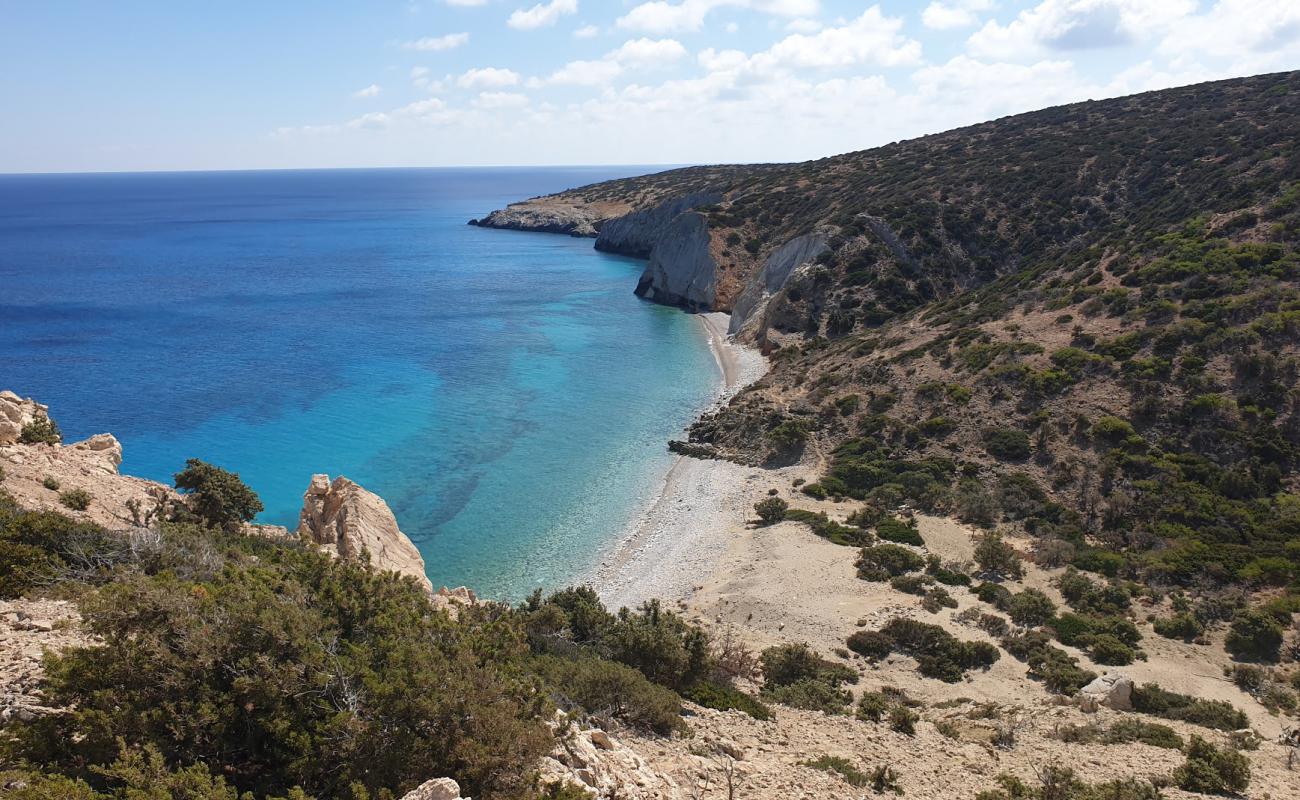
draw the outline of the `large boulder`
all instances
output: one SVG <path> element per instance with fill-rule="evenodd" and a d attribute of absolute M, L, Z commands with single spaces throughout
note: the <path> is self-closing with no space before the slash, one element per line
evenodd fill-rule
<path fill-rule="evenodd" d="M 313 476 L 304 497 L 304 503 L 297 532 L 299 536 L 344 559 L 358 559 L 363 552 L 368 553 L 371 563 L 380 569 L 393 571 L 416 578 L 426 590 L 432 593 L 432 587 L 426 575 L 423 559 L 411 540 L 401 531 L 391 510 L 382 498 L 341 475 L 331 483 L 328 475 L 318 474 Z"/>
<path fill-rule="evenodd" d="M 1096 711 L 1100 706 L 1119 711 L 1133 711 L 1132 696 L 1134 685 L 1133 679 L 1120 673 L 1111 673 L 1097 678 L 1082 688 L 1078 694 L 1078 701 L 1082 709 L 1089 712 Z"/>
<path fill-rule="evenodd" d="M 7 445 L 17 443 L 23 427 L 36 419 L 48 416 L 48 407 L 38 403 L 30 398 L 22 398 L 11 390 L 0 391 L 0 445 Z"/>
<path fill-rule="evenodd" d="M 458 783 L 450 778 L 441 778 L 428 781 L 403 796 L 401 800 L 462 800 Z"/>

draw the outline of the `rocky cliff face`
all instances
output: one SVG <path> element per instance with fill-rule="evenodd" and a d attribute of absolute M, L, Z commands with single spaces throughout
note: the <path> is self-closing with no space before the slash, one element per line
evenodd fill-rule
<path fill-rule="evenodd" d="M 673 225 L 681 214 L 722 201 L 722 193 L 710 191 L 692 193 L 666 201 L 653 207 L 636 211 L 609 220 L 602 225 L 595 245 L 596 249 L 641 258 L 650 258 L 658 243 L 671 235 Z"/>
<path fill-rule="evenodd" d="M 544 198 L 510 205 L 505 209 L 494 211 L 482 219 L 470 220 L 468 224 L 480 227 L 565 234 L 577 237 L 594 237 L 608 217 L 592 206 L 559 202 L 549 202 Z"/>
<path fill-rule="evenodd" d="M 711 240 L 706 217 L 693 211 L 677 215 L 665 228 L 651 251 L 649 261 L 635 289 L 636 295 L 661 304 L 680 306 L 691 311 L 705 311 L 713 309 L 717 291 L 717 265 L 710 251 Z"/>
<path fill-rule="evenodd" d="M 781 290 L 796 267 L 811 262 L 829 249 L 827 236 L 822 233 L 811 233 L 796 237 L 779 248 L 764 261 L 763 266 L 752 275 L 734 303 L 728 334 L 739 334 L 752 320 L 757 321 L 773 295 Z"/>
<path fill-rule="evenodd" d="M 425 573 L 424 561 L 412 542 L 399 528 L 392 512 L 382 498 L 340 475 L 331 483 L 328 475 L 318 474 L 313 476 L 305 495 L 298 530 L 298 535 L 343 559 L 357 559 L 366 551 L 375 567 L 413 577 L 432 594 L 432 587 Z"/>
<path fill-rule="evenodd" d="M 113 529 L 136 527 L 147 523 L 162 505 L 179 500 L 179 495 L 169 487 L 156 482 L 119 474 L 123 448 L 112 434 L 99 434 L 72 444 L 17 443 L 18 435 L 24 425 L 39 417 L 47 417 L 49 408 L 29 398 L 24 399 L 9 391 L 0 392 L 0 467 L 4 474 L 1 487 L 26 509 L 55 511 Z M 72 490 L 83 490 L 91 499 L 84 511 L 70 508 L 61 502 L 61 495 Z"/>

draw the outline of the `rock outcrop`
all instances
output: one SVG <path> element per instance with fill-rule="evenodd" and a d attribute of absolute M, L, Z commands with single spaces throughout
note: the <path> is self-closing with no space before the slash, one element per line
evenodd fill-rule
<path fill-rule="evenodd" d="M 829 249 L 827 236 L 821 233 L 812 233 L 799 236 L 789 241 L 774 252 L 765 260 L 763 266 L 752 275 L 734 302 L 728 334 L 738 334 L 751 319 L 756 320 L 760 318 L 764 308 L 773 295 L 782 289 L 792 272 L 798 267 L 813 261 Z"/>
<path fill-rule="evenodd" d="M 48 406 L 37 403 L 31 398 L 22 398 L 13 391 L 0 391 L 0 446 L 17 443 L 23 427 L 37 419 L 48 415 Z"/>
<path fill-rule="evenodd" d="M 1078 702 L 1081 709 L 1087 712 L 1096 711 L 1100 706 L 1118 711 L 1132 711 L 1133 707 L 1131 698 L 1134 686 L 1133 680 L 1127 676 L 1119 673 L 1112 673 L 1098 677 L 1081 689 L 1078 694 Z"/>
<path fill-rule="evenodd" d="M 564 784 L 581 789 L 594 798 L 628 800 L 646 800 L 683 796 L 676 781 L 652 768 L 638 752 L 600 728 L 572 731 L 566 735 L 558 734 L 568 723 L 566 715 L 561 712 L 557 715 L 552 727 L 557 728 L 558 742 L 551 755 L 542 759 L 539 770 L 543 784 Z"/>
<path fill-rule="evenodd" d="M 666 227 L 650 254 L 649 261 L 635 289 L 637 295 L 649 300 L 668 305 L 680 306 L 691 311 L 705 311 L 713 309 L 717 288 L 717 265 L 711 253 L 711 241 L 706 218 L 698 212 L 690 211 L 675 217 Z"/>
<path fill-rule="evenodd" d="M 697 192 L 670 199 L 653 207 L 636 211 L 609 220 L 601 226 L 595 245 L 597 250 L 642 258 L 649 258 L 657 245 L 671 233 L 671 226 L 681 214 L 701 207 L 718 203 L 723 199 L 720 192 Z"/>
<path fill-rule="evenodd" d="M 469 220 L 469 225 L 490 228 L 565 234 L 577 237 L 595 237 L 606 218 L 596 208 L 584 205 L 549 201 L 544 198 L 509 205 L 506 209 L 494 211 L 482 219 Z"/>
<path fill-rule="evenodd" d="M 44 674 L 42 662 L 44 651 L 57 651 L 90 643 L 90 637 L 79 629 L 80 617 L 74 604 L 68 601 L 43 599 L 20 599 L 0 602 L 0 726 L 14 719 L 28 720 L 58 711 L 45 705 L 40 695 L 39 686 Z"/>
<path fill-rule="evenodd" d="M 399 528 L 393 513 L 383 499 L 343 476 L 338 477 L 331 483 L 328 475 L 318 474 L 313 476 L 305 495 L 298 530 L 299 536 L 344 559 L 357 559 L 365 552 L 376 567 L 413 577 L 432 594 L 432 587 L 425 573 L 424 561 L 413 543 Z"/>
<path fill-rule="evenodd" d="M 123 457 L 122 445 L 110 434 L 98 434 L 80 442 L 53 445 L 42 443 L 23 444 L 16 442 L 22 427 L 35 419 L 48 416 L 48 408 L 30 399 L 22 399 L 10 390 L 0 393 L 0 466 L 3 470 L 3 489 L 25 509 L 55 511 L 113 529 L 133 528 L 150 523 L 162 507 L 179 500 L 179 495 L 171 488 L 156 482 L 118 474 Z M 82 511 L 69 508 L 60 501 L 61 495 L 72 490 L 84 491 L 90 498 L 90 505 Z"/>
<path fill-rule="evenodd" d="M 458 783 L 450 778 L 438 778 L 426 782 L 403 796 L 400 800 L 462 800 Z"/>

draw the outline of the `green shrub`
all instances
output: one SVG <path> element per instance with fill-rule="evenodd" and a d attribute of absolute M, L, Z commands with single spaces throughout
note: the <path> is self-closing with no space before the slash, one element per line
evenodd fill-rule
<path fill-rule="evenodd" d="M 865 692 L 860 697 L 857 706 L 857 714 L 859 718 L 874 722 L 881 721 L 891 706 L 891 701 L 881 692 Z"/>
<path fill-rule="evenodd" d="M 1013 596 L 1008 603 L 1006 610 L 1012 621 L 1020 625 L 1035 627 L 1046 623 L 1053 618 L 1056 610 L 1056 605 L 1046 594 L 1037 589 L 1029 588 Z"/>
<path fill-rule="evenodd" d="M 757 720 L 769 720 L 772 716 L 770 709 L 759 700 L 735 688 L 716 681 L 700 681 L 682 693 L 685 698 L 701 706 L 717 710 L 738 710 Z"/>
<path fill-rule="evenodd" d="M 232 532 L 238 531 L 244 523 L 250 521 L 264 509 L 258 496 L 242 482 L 237 474 L 196 459 L 189 459 L 185 470 L 174 475 L 175 488 L 189 494 L 189 509 L 201 520 L 208 525 Z"/>
<path fill-rule="evenodd" d="M 51 419 L 45 416 L 40 416 L 23 426 L 20 432 L 18 441 L 23 444 L 45 444 L 56 445 L 62 441 L 62 434 L 57 424 Z"/>
<path fill-rule="evenodd" d="M 890 639 L 897 650 L 915 658 L 921 675 L 949 682 L 960 681 L 968 669 L 986 669 L 998 660 L 999 654 L 996 647 L 982 642 L 962 642 L 939 626 L 903 618 L 891 619 L 880 631 Z"/>
<path fill-rule="evenodd" d="M 774 702 L 791 707 L 820 712 L 833 715 L 846 713 L 847 708 L 852 699 L 852 693 L 817 679 L 805 679 L 789 684 L 764 688 L 764 696 Z"/>
<path fill-rule="evenodd" d="M 1249 786 L 1251 775 L 1249 760 L 1242 754 L 1229 749 L 1220 749 L 1198 736 L 1193 736 L 1187 746 L 1185 762 L 1174 771 L 1172 778 L 1175 784 L 1186 791 L 1210 794 L 1241 794 Z"/>
<path fill-rule="evenodd" d="M 541 655 L 538 661 L 541 672 L 567 702 L 577 705 L 591 714 L 612 716 L 632 726 L 663 735 L 688 730 L 682 718 L 679 697 L 672 691 L 649 681 L 641 672 L 625 665 L 589 656 L 572 659 Z"/>
<path fill-rule="evenodd" d="M 1217 730 L 1232 731 L 1247 727 L 1249 721 L 1245 714 L 1224 701 L 1211 701 L 1167 691 L 1154 684 L 1149 683 L 1133 688 L 1132 703 L 1136 711 L 1178 721 L 1182 721 Z"/>
<path fill-rule="evenodd" d="M 1185 641 L 1191 641 L 1201 636 L 1204 632 L 1204 626 L 1192 613 L 1184 612 L 1169 617 L 1157 619 L 1153 624 L 1153 628 L 1158 635 L 1173 639 L 1181 639 Z"/>
<path fill-rule="evenodd" d="M 850 667 L 832 662 L 817 655 L 806 643 L 792 643 L 767 648 L 759 655 L 765 684 L 779 686 L 792 684 L 805 680 L 821 680 L 835 686 L 845 683 L 857 683 L 858 673 Z"/>
<path fill-rule="evenodd" d="M 947 590 L 942 587 L 934 587 L 926 593 L 922 600 L 921 605 L 923 609 L 932 614 L 938 613 L 942 608 L 957 608 L 959 604 L 951 595 Z"/>
<path fill-rule="evenodd" d="M 1100 634 L 1091 638 L 1089 645 L 1089 654 L 1092 660 L 1098 664 L 1113 666 L 1122 666 L 1130 664 L 1134 661 L 1135 653 L 1133 649 L 1112 635 L 1108 634 Z"/>
<path fill-rule="evenodd" d="M 1225 642 L 1225 649 L 1236 658 L 1247 660 L 1274 661 L 1278 659 L 1283 637 L 1282 627 L 1275 618 L 1260 609 L 1250 608 L 1238 612 L 1231 624 Z"/>
<path fill-rule="evenodd" d="M 89 508 L 92 499 L 88 492 L 82 489 L 73 489 L 62 492 L 59 497 L 60 504 L 72 510 L 79 511 L 84 511 Z"/>
<path fill-rule="evenodd" d="M 924 546 L 924 542 L 917 529 L 917 525 L 914 519 L 904 521 L 894 517 L 886 517 L 877 522 L 876 533 L 879 538 L 893 543 L 910 545 L 919 547 Z"/>
<path fill-rule="evenodd" d="M 925 572 L 940 583 L 951 586 L 970 586 L 971 580 L 968 575 L 956 568 L 942 563 L 938 556 L 932 555 L 927 558 Z"/>
<path fill-rule="evenodd" d="M 1091 431 L 1094 438 L 1111 445 L 1118 445 L 1130 436 L 1135 435 L 1135 430 L 1129 422 L 1120 418 L 1112 416 L 1103 416 L 1093 425 Z"/>
<path fill-rule="evenodd" d="M 918 574 L 906 574 L 895 577 L 890 580 L 891 587 L 897 591 L 910 594 L 922 596 L 926 594 L 934 581 L 930 576 Z"/>
<path fill-rule="evenodd" d="M 893 651 L 893 639 L 878 631 L 856 631 L 848 637 L 846 644 L 848 649 L 873 661 L 879 660 L 888 656 Z"/>
<path fill-rule="evenodd" d="M 910 736 L 915 735 L 915 724 L 920 717 L 914 712 L 900 704 L 891 708 L 889 712 L 889 724 L 891 729 L 897 732 Z"/>
<path fill-rule="evenodd" d="M 905 573 L 921 569 L 925 564 L 924 558 L 911 550 L 901 546 L 890 544 L 882 544 L 863 548 L 856 563 L 859 577 L 869 581 L 885 581 Z"/>
<path fill-rule="evenodd" d="M 870 777 L 853 766 L 852 762 L 842 757 L 824 755 L 816 759 L 802 762 L 803 766 L 832 773 L 837 775 L 850 785 L 856 787 L 866 787 L 870 782 Z"/>
<path fill-rule="evenodd" d="M 1019 461 L 1028 458 L 1031 452 L 1030 440 L 1028 435 L 1023 431 L 1016 429 L 994 427 L 984 429 L 982 435 L 985 449 L 991 455 L 1000 460 L 1013 461 Z"/>
<path fill-rule="evenodd" d="M 1163 725 L 1126 717 L 1115 722 L 1102 737 L 1106 743 L 1119 744 L 1137 741 L 1148 745 L 1166 749 L 1181 749 L 1184 741 L 1173 729 Z"/>
<path fill-rule="evenodd" d="M 990 581 L 985 581 L 975 587 L 973 591 L 979 600 L 1004 611 L 1009 607 L 1013 594 L 1005 587 Z"/>
<path fill-rule="evenodd" d="M 1080 668 L 1077 661 L 1065 651 L 1053 646 L 1047 636 L 1039 631 L 1032 631 L 1023 635 L 1004 638 L 1001 644 L 1011 655 L 1027 664 L 1030 674 L 1041 679 L 1048 691 L 1072 697 L 1082 687 L 1097 677 L 1095 673 Z"/>
<path fill-rule="evenodd" d="M 769 526 L 784 520 L 790 505 L 786 501 L 778 497 L 768 497 L 756 503 L 754 507 L 763 525 Z"/>
<path fill-rule="evenodd" d="M 52 476 L 46 476 L 42 482 L 43 487 L 51 491 L 59 491 L 60 487 L 60 482 Z"/>
<path fill-rule="evenodd" d="M 1018 552 L 1004 541 L 1000 533 L 990 532 L 981 537 L 975 548 L 974 555 L 977 564 L 984 573 L 999 579 L 1020 579 L 1024 573 L 1023 563 Z"/>

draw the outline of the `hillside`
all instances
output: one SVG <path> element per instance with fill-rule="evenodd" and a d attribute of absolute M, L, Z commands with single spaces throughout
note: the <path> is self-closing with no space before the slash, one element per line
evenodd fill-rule
<path fill-rule="evenodd" d="M 596 246 L 650 257 L 637 292 L 660 301 L 733 311 L 732 330 L 766 348 L 775 363 L 770 375 L 694 426 L 684 452 L 764 464 L 825 461 L 828 474 L 804 491 L 865 500 L 876 515 L 905 503 L 983 524 L 1014 523 L 1035 533 L 1035 547 L 1094 568 L 1103 547 L 1108 571 L 1175 585 L 1235 583 L 1243 577 L 1286 585 L 1300 564 L 1293 497 L 1300 426 L 1296 379 L 1300 205 L 1300 72 L 1212 83 L 1046 110 L 804 164 L 691 169 L 585 187 L 523 204 L 531 209 L 618 201 L 633 211 L 598 221 Z"/>

